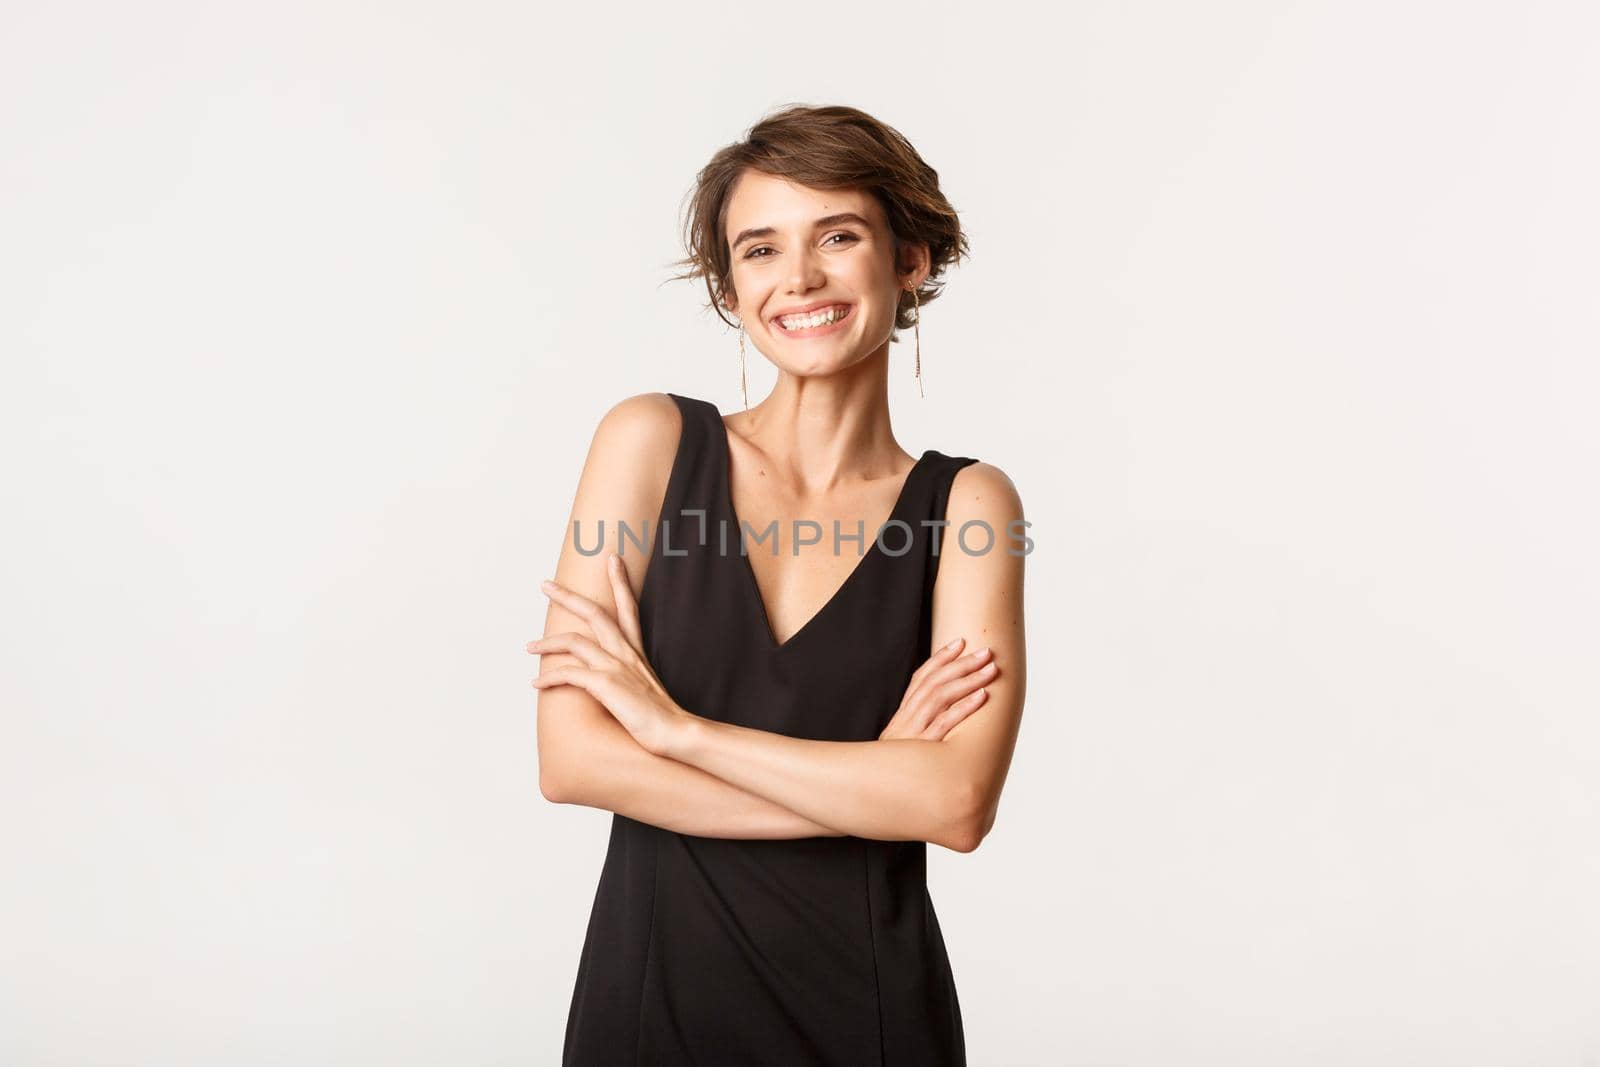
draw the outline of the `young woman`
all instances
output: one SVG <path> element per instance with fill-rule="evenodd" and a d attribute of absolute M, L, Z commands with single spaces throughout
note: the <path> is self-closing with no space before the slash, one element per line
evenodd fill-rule
<path fill-rule="evenodd" d="M 939 293 L 935 277 L 966 252 L 966 239 L 933 171 L 899 133 L 852 107 L 795 107 L 770 115 L 701 170 L 686 229 L 688 275 L 704 277 L 714 308 L 737 316 L 741 336 L 777 367 L 777 386 L 757 405 L 725 416 L 707 400 L 649 392 L 616 403 L 595 430 L 558 563 L 544 637 L 527 646 L 540 657 L 538 731 L 541 787 L 546 798 L 615 812 L 569 1012 L 562 1063 L 574 1067 L 650 1064 L 938 1067 L 966 1063 L 956 986 L 926 882 L 926 843 L 971 853 L 991 828 L 1017 736 L 1025 690 L 1022 503 L 998 467 L 930 449 L 913 458 L 895 442 L 888 403 L 889 345 Z"/>

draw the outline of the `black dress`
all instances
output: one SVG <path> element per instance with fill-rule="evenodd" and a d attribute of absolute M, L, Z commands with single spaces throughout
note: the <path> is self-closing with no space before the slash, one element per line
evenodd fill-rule
<path fill-rule="evenodd" d="M 563 1056 L 564 1067 L 695 1065 L 702 1067 L 953 1067 L 965 1064 L 964 1035 L 955 984 L 926 880 L 926 842 L 881 841 L 852 836 L 780 840 L 712 838 L 681 834 L 615 814 L 569 1011 Z M 864 529 L 864 552 L 844 585 L 803 627 L 780 646 L 772 634 L 731 504 L 728 435 L 715 405 L 670 393 L 682 412 L 682 430 L 638 603 L 644 652 L 670 695 L 696 715 L 802 739 L 874 741 L 898 708 L 913 671 L 930 656 L 931 592 L 947 529 L 942 524 L 953 474 L 976 459 L 925 451 L 907 477 L 881 538 Z M 746 551 L 771 551 L 772 539 L 753 529 L 743 539 Z M 824 529 L 818 550 L 833 546 L 833 531 Z M 839 552 L 857 552 L 857 541 L 841 539 Z"/>

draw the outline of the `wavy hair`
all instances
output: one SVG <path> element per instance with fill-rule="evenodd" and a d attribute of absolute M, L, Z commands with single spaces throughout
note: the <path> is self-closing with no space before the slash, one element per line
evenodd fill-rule
<path fill-rule="evenodd" d="M 697 175 L 683 220 L 683 239 L 688 255 L 673 264 L 686 269 L 669 280 L 704 278 L 712 309 L 727 325 L 734 326 L 723 314 L 723 298 L 729 285 L 732 264 L 725 219 L 731 192 L 741 174 L 748 168 L 818 189 L 858 189 L 870 193 L 882 207 L 892 235 L 896 270 L 902 245 L 927 243 L 930 253 L 930 270 L 916 294 L 916 303 L 925 306 L 937 299 L 945 283 L 939 279 L 946 269 L 971 254 L 956 211 L 939 187 L 937 171 L 926 163 L 903 134 L 861 110 L 846 106 L 812 106 L 793 104 L 767 114 L 738 141 L 721 148 Z M 912 292 L 901 291 L 894 328 L 910 329 L 914 321 Z"/>

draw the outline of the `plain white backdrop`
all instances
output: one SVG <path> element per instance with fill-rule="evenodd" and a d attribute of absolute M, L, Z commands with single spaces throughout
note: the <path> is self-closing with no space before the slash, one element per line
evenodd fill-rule
<path fill-rule="evenodd" d="M 7 1065 L 555 1065 L 611 815 L 544 802 L 537 787 L 532 656 L 572 494 L 596 420 L 621 397 L 664 389 L 738 406 L 737 344 L 692 283 L 665 283 L 694 171 L 773 107 L 850 103 L 899 128 L 939 172 L 974 247 L 922 324 L 923 399 L 913 383 L 909 332 L 891 357 L 891 404 L 900 442 L 994 462 L 1018 484 L 1037 545 L 1028 562 L 1029 704 L 996 829 L 970 856 L 930 847 L 930 883 L 956 975 L 973 1067 L 1600 1065 L 1600 510 L 1597 499 L 1600 19 L 1583 3 L 1129 3 L 923 6 L 362 4 L 10 4 L 0 26 L 0 435 L 5 505 L 0 573 L 0 1063 Z M 752 350 L 752 399 L 774 375 Z"/>

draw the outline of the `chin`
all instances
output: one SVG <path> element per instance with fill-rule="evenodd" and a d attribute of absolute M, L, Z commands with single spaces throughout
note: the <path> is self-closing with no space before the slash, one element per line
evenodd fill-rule
<path fill-rule="evenodd" d="M 819 359 L 808 364 L 792 366 L 790 372 L 798 376 L 809 377 L 824 377 L 848 370 L 864 361 L 865 355 L 851 353 L 843 357 Z"/>

